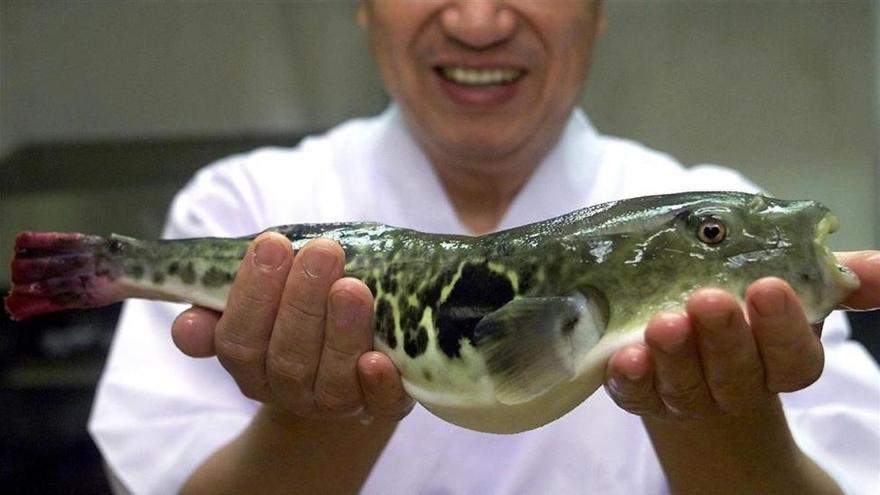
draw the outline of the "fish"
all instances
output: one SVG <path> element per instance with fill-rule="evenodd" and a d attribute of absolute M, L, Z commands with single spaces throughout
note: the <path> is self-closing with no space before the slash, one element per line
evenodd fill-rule
<path fill-rule="evenodd" d="M 776 276 L 788 281 L 799 297 L 810 322 L 820 322 L 860 284 L 855 274 L 839 263 L 824 241 L 840 224 L 826 206 L 812 200 L 785 200 L 738 192 L 695 192 L 634 198 L 595 205 L 541 222 L 479 236 L 441 235 L 374 223 L 300 224 L 268 228 L 287 237 L 296 251 L 318 236 L 337 241 L 345 251 L 345 274 L 363 280 L 374 296 L 374 348 L 388 355 L 399 370 L 405 391 L 439 418 L 465 428 L 490 433 L 516 433 L 540 427 L 568 413 L 601 386 L 607 360 L 620 347 L 643 340 L 646 323 L 658 311 L 682 312 L 689 296 L 701 287 L 719 287 L 732 293 L 742 305 L 747 286 L 761 277 Z M 12 287 L 5 301 L 6 310 L 17 320 L 64 309 L 100 307 L 131 297 L 184 302 L 222 311 L 237 269 L 250 241 L 256 237 L 141 240 L 114 234 L 106 238 L 78 233 L 21 232 L 17 237 L 12 266 Z"/>

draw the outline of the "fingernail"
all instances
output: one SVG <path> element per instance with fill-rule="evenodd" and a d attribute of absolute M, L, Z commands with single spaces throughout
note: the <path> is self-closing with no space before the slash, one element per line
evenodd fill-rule
<path fill-rule="evenodd" d="M 254 252 L 254 262 L 260 267 L 268 269 L 277 269 L 284 261 L 286 254 L 285 246 L 282 246 L 278 240 L 270 237 L 261 240 L 256 246 Z"/>
<path fill-rule="evenodd" d="M 303 265 L 304 269 L 307 275 L 314 278 L 320 278 L 328 276 L 333 270 L 336 264 L 336 258 L 334 254 L 324 249 L 314 247 L 310 249 L 304 249 L 303 256 L 304 254 Z"/>
<path fill-rule="evenodd" d="M 777 287 L 771 287 L 761 291 L 753 297 L 752 304 L 759 315 L 763 317 L 770 317 L 780 315 L 784 313 L 786 309 L 786 303 L 787 299 L 784 291 Z"/>
<path fill-rule="evenodd" d="M 723 310 L 725 311 L 714 311 L 698 315 L 698 319 L 702 326 L 709 328 L 718 328 L 730 326 L 732 318 L 732 313 L 729 311 Z"/>
<path fill-rule="evenodd" d="M 644 377 L 646 372 L 644 363 L 643 362 L 644 358 L 641 352 L 629 349 L 624 351 L 625 353 L 624 358 L 628 361 L 630 365 L 619 371 L 625 378 L 631 381 L 637 381 Z"/>
<path fill-rule="evenodd" d="M 346 291 L 340 290 L 331 295 L 330 302 L 330 309 L 332 317 L 337 321 L 341 323 L 350 323 L 362 318 L 360 305 L 355 297 Z"/>

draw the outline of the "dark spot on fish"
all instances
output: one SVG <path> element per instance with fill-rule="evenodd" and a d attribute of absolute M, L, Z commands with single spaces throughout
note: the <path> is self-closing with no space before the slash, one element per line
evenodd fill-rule
<path fill-rule="evenodd" d="M 383 289 L 386 293 L 395 294 L 399 291 L 398 290 L 397 278 L 392 272 L 388 271 L 383 274 L 381 281 L 381 284 Z"/>
<path fill-rule="evenodd" d="M 178 261 L 174 261 L 170 263 L 170 264 L 167 271 L 169 275 L 173 276 L 177 275 L 179 271 L 180 265 Z"/>
<path fill-rule="evenodd" d="M 226 284 L 230 281 L 230 277 L 229 273 L 212 265 L 203 275 L 201 281 L 204 286 L 212 288 L 222 286 Z"/>
<path fill-rule="evenodd" d="M 428 339 L 427 330 L 423 325 L 419 325 L 416 331 L 406 331 L 404 339 L 404 350 L 410 357 L 414 358 L 424 353 L 427 347 Z"/>
<path fill-rule="evenodd" d="M 376 289 L 376 280 L 373 276 L 368 276 L 363 279 L 363 281 L 375 298 L 376 294 L 377 296 Z"/>
<path fill-rule="evenodd" d="M 164 283 L 165 279 L 165 274 L 162 272 L 157 270 L 152 273 L 152 280 L 154 284 L 160 285 Z"/>
<path fill-rule="evenodd" d="M 527 294 L 534 284 L 535 280 L 534 273 L 535 268 L 529 267 L 518 273 L 519 280 L 518 287 L 518 293 L 521 295 Z"/>
<path fill-rule="evenodd" d="M 128 267 L 127 274 L 131 277 L 136 279 L 140 279 L 144 276 L 145 270 L 144 266 L 140 264 L 133 264 Z"/>
<path fill-rule="evenodd" d="M 109 242 L 108 248 L 111 254 L 122 254 L 125 249 L 125 243 L 118 239 L 114 239 Z"/>
<path fill-rule="evenodd" d="M 375 323 L 376 327 L 376 333 L 391 349 L 395 349 L 397 345 L 397 341 L 394 322 L 393 309 L 390 303 L 384 298 L 379 298 L 377 302 Z"/>
<path fill-rule="evenodd" d="M 449 283 L 453 277 L 451 270 L 447 270 L 426 285 L 427 286 L 416 295 L 420 306 L 427 307 L 437 308 L 443 290 Z"/>
<path fill-rule="evenodd" d="M 421 308 L 415 307 L 403 302 L 399 302 L 398 307 L 400 315 L 400 327 L 405 332 L 411 331 L 415 329 L 422 317 L 423 311 Z"/>
<path fill-rule="evenodd" d="M 812 281 L 813 279 L 812 275 L 806 272 L 800 273 L 800 277 L 802 281 L 808 283 Z"/>
<path fill-rule="evenodd" d="M 428 369 L 423 369 L 423 375 L 424 379 L 428 382 L 432 382 L 433 381 L 433 377 L 431 373 Z"/>
<path fill-rule="evenodd" d="M 195 268 L 194 263 L 190 261 L 185 264 L 182 268 L 179 273 L 181 281 L 186 284 L 194 284 L 196 280 L 197 276 Z"/>
<path fill-rule="evenodd" d="M 471 264 L 464 265 L 460 276 L 445 302 L 438 308 L 436 322 L 438 343 L 442 351 L 449 357 L 460 357 L 461 339 L 467 339 L 474 344 L 474 328 L 484 316 L 500 308 L 514 297 L 514 292 L 509 279 L 488 269 L 484 264 Z"/>
<path fill-rule="evenodd" d="M 357 254 L 355 249 L 348 248 L 350 249 L 344 249 L 344 256 L 345 262 L 346 264 L 353 260 Z"/>

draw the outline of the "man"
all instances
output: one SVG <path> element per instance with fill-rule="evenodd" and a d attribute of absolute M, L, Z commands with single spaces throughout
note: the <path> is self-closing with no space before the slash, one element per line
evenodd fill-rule
<path fill-rule="evenodd" d="M 169 324 L 176 310 L 164 305 L 135 302 L 126 308 L 96 403 L 91 429 L 110 466 L 126 485 L 138 492 L 260 492 L 485 493 L 661 493 L 667 491 L 702 493 L 829 493 L 865 489 L 876 466 L 878 371 L 864 352 L 846 340 L 839 314 L 826 325 L 826 355 L 790 287 L 778 279 L 763 279 L 749 288 L 745 313 L 730 294 L 708 288 L 692 296 L 685 315 L 657 314 L 646 330 L 646 344 L 622 349 L 609 360 L 606 388 L 565 417 L 541 429 L 514 436 L 485 435 L 456 428 L 432 417 L 404 394 L 396 368 L 384 354 L 370 351 L 372 295 L 360 281 L 343 277 L 341 248 L 327 240 L 313 241 L 294 257 L 288 241 L 265 233 L 248 250 L 222 316 L 196 307 L 179 314 L 171 328 L 175 345 L 189 357 L 217 356 L 218 360 L 192 360 L 178 353 L 158 329 Z M 349 122 L 292 150 L 269 149 L 225 160 L 201 172 L 175 201 L 167 231 L 168 236 L 241 235 L 280 223 L 369 220 L 432 231 L 480 233 L 546 218 L 589 204 L 625 197 L 687 189 L 756 189 L 737 174 L 714 166 L 685 170 L 668 157 L 628 142 L 599 136 L 575 105 L 586 77 L 595 40 L 606 27 L 602 4 L 595 0 L 362 1 L 358 13 L 394 105 L 379 118 Z M 847 303 L 865 308 L 880 303 L 880 254 L 867 252 L 843 257 L 865 283 Z M 820 382 L 786 399 L 787 422 L 778 393 L 803 389 L 818 378 L 827 356 L 828 366 Z"/>

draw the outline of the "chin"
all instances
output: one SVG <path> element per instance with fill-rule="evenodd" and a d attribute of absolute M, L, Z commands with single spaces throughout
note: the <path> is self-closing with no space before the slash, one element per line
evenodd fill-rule
<path fill-rule="evenodd" d="M 447 137 L 444 141 L 443 148 L 449 153 L 463 158 L 485 160 L 493 160 L 502 159 L 509 156 L 527 142 L 527 138 L 517 139 L 513 136 L 502 135 L 487 125 L 479 125 L 470 129 L 464 126 L 458 129 L 455 135 Z"/>

